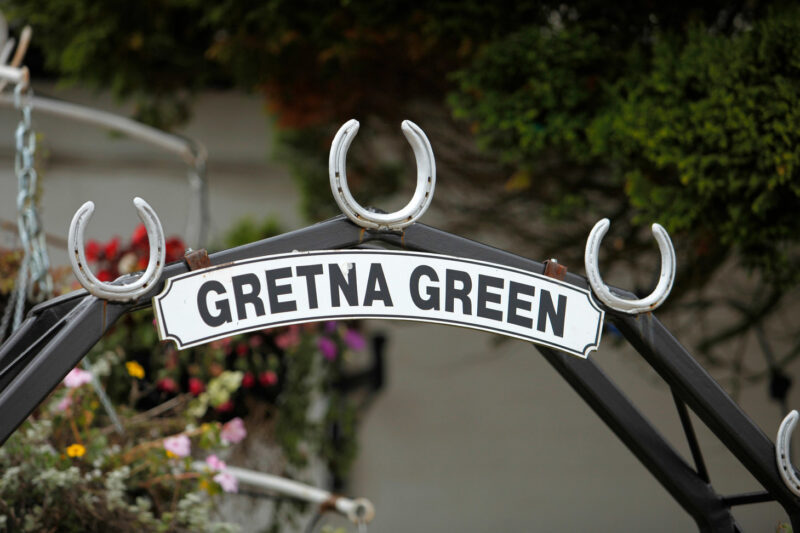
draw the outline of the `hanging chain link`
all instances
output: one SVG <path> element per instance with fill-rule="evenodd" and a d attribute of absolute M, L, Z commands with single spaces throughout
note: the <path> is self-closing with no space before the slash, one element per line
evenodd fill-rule
<path fill-rule="evenodd" d="M 31 124 L 32 100 L 32 90 L 26 82 L 16 85 L 14 96 L 15 107 L 20 111 L 21 117 L 15 133 L 16 148 L 15 161 L 15 171 L 18 181 L 17 207 L 18 211 L 18 228 L 23 254 L 17 278 L 14 296 L 8 297 L 15 300 L 15 305 L 8 304 L 0 325 L 0 336 L 4 335 L 9 321 L 12 307 L 14 308 L 12 332 L 18 327 L 22 320 L 26 300 L 38 302 L 50 297 L 53 291 L 53 282 L 49 270 L 49 259 L 47 253 L 45 238 L 36 202 L 37 176 L 35 166 L 36 137 Z"/>

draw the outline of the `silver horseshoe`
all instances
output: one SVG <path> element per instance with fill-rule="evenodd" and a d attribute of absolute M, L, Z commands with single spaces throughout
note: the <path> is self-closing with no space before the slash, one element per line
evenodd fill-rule
<path fill-rule="evenodd" d="M 89 269 L 84 250 L 84 233 L 86 225 L 91 217 L 95 207 L 92 201 L 85 202 L 78 210 L 71 221 L 68 237 L 69 258 L 74 275 L 85 289 L 98 298 L 114 301 L 129 301 L 134 300 L 150 290 L 153 283 L 159 279 L 164 268 L 165 254 L 165 238 L 161 224 L 155 212 L 147 202 L 137 196 L 133 201 L 139 216 L 146 229 L 150 245 L 150 255 L 147 269 L 132 283 L 118 285 L 102 282 L 95 277 Z"/>
<path fill-rule="evenodd" d="M 776 441 L 776 460 L 779 472 L 785 484 L 790 491 L 800 498 L 800 480 L 796 474 L 790 458 L 790 447 L 791 435 L 798 421 L 798 412 L 793 410 L 783 419 L 778 431 Z"/>
<path fill-rule="evenodd" d="M 417 164 L 417 186 L 412 199 L 401 210 L 385 214 L 371 212 L 361 206 L 353 197 L 348 187 L 345 164 L 347 152 L 359 128 L 359 122 L 352 118 L 340 128 L 332 142 L 329 159 L 329 172 L 331 188 L 334 198 L 342 211 L 351 221 L 364 228 L 379 229 L 400 230 L 408 226 L 424 214 L 432 201 L 436 179 L 435 160 L 430 142 L 422 130 L 415 124 L 407 119 L 402 122 L 401 128 L 414 152 Z"/>
<path fill-rule="evenodd" d="M 666 230 L 660 225 L 655 222 L 652 226 L 652 232 L 658 244 L 661 255 L 661 271 L 658 283 L 653 292 L 645 298 L 633 300 L 627 300 L 613 295 L 600 276 L 598 262 L 600 244 L 610 225 L 610 221 L 606 217 L 595 224 L 587 240 L 584 259 L 587 276 L 592 289 L 598 298 L 607 306 L 612 309 L 629 314 L 635 314 L 652 311 L 661 306 L 670 293 L 674 281 L 676 265 L 675 252 L 670 238 Z"/>

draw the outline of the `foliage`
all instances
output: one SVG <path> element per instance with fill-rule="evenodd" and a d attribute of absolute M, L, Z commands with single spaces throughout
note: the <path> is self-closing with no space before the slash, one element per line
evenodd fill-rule
<path fill-rule="evenodd" d="M 213 496 L 220 491 L 212 476 L 189 472 L 189 457 L 177 464 L 167 460 L 162 443 L 165 436 L 181 433 L 191 435 L 195 450 L 222 446 L 221 423 L 245 419 L 266 425 L 284 459 L 272 466 L 283 475 L 301 476 L 311 453 L 319 457 L 339 480 L 344 477 L 355 456 L 355 410 L 336 385 L 349 354 L 364 349 L 363 336 L 349 324 L 331 322 L 279 328 L 237 336 L 179 352 L 169 343 L 159 343 L 151 309 L 126 314 L 118 321 L 87 356 L 121 417 L 127 436 L 118 437 L 88 385 L 57 391 L 47 407 L 42 407 L 0 449 L 0 470 L 12 472 L 0 480 L 0 511 L 12 528 L 25 526 L 36 530 L 60 523 L 63 530 L 98 530 L 121 523 L 121 530 L 215 531 L 215 524 L 207 519 L 213 498 L 197 492 L 199 485 Z M 90 240 L 86 245 L 86 258 L 102 281 L 145 267 L 150 251 L 144 227 L 140 224 L 127 242 L 116 236 L 104 243 Z M 244 244 L 280 232 L 274 221 L 243 220 L 230 231 L 225 246 Z M 19 261 L 18 252 L 0 252 L 0 266 L 13 281 Z M 275 531 L 280 531 L 280 523 L 295 523 L 298 506 L 289 506 L 276 513 Z M 180 238 L 167 239 L 167 262 L 181 258 L 185 247 Z M 315 397 L 325 396 L 330 406 L 319 418 L 310 418 L 310 407 Z M 103 480 L 110 478 L 122 488 L 108 495 Z M 71 444 L 83 447 L 78 458 L 68 456 Z M 62 287 L 67 276 L 59 275 L 57 285 Z M 53 501 L 62 496 L 63 509 Z"/>
<path fill-rule="evenodd" d="M 262 413 L 285 460 L 285 466 L 275 465 L 285 475 L 299 475 L 308 464 L 309 454 L 314 453 L 326 463 L 333 474 L 340 478 L 345 476 L 355 456 L 355 408 L 335 386 L 350 352 L 363 349 L 364 343 L 360 333 L 350 325 L 333 322 L 289 326 L 226 338 L 200 347 L 177 351 L 170 342 L 159 343 L 151 309 L 125 314 L 90 352 L 90 360 L 114 354 L 141 372 L 141 379 L 129 380 L 130 368 L 115 364 L 106 388 L 115 402 L 125 403 L 139 410 L 153 409 L 181 398 L 192 397 L 192 402 L 181 404 L 188 414 L 206 420 L 228 420 L 234 417 L 251 417 L 251 413 Z M 86 246 L 87 258 L 98 269 L 112 277 L 125 272 L 124 263 L 146 266 L 149 251 L 144 228 L 140 224 L 133 233 L 129 244 L 114 236 L 108 243 L 89 241 Z M 273 220 L 242 219 L 229 231 L 223 246 L 228 247 L 258 240 L 281 232 Z M 314 396 L 324 395 L 330 404 L 321 420 L 308 418 Z M 178 239 L 170 238 L 167 243 L 168 261 L 179 257 L 185 247 Z M 281 513 L 281 521 L 292 521 L 293 512 Z M 339 428 L 335 439 L 330 438 L 333 426 Z"/>
<path fill-rule="evenodd" d="M 139 413 L 124 406 L 117 408 L 126 434 L 117 434 L 101 407 L 96 394 L 77 368 L 51 396 L 0 448 L 0 526 L 3 530 L 22 531 L 129 531 L 235 531 L 237 526 L 212 521 L 213 502 L 223 492 L 212 470 L 196 471 L 191 468 L 192 456 L 169 452 L 169 439 L 180 438 L 201 458 L 225 446 L 219 423 L 199 424 L 199 420 L 184 413 L 162 409 L 160 414 L 149 412 Z M 94 365 L 94 374 L 101 382 L 106 380 L 113 365 L 120 364 L 114 353 Z"/>
<path fill-rule="evenodd" d="M 325 184 L 328 145 L 337 125 L 356 115 L 372 134 L 355 142 L 349 156 L 351 187 L 364 204 L 403 188 L 402 170 L 408 166 L 384 155 L 401 151 L 395 124 L 407 116 L 417 120 L 432 138 L 440 181 L 436 205 L 447 212 L 451 229 L 501 233 L 520 252 L 579 265 L 588 225 L 599 217 L 612 217 L 619 246 L 609 248 L 602 268 L 620 264 L 635 268 L 639 252 L 652 246 L 640 224 L 659 220 L 671 230 L 682 260 L 671 302 L 690 302 L 701 316 L 723 309 L 741 316 L 716 331 L 704 331 L 700 347 L 714 364 L 713 348 L 740 337 L 781 308 L 784 293 L 800 287 L 798 208 L 798 44 L 800 9 L 786 2 L 726 2 L 614 3 L 580 0 L 569 2 L 436 2 L 420 7 L 395 0 L 383 2 L 298 3 L 276 0 L 254 4 L 229 1 L 211 4 L 190 0 L 165 0 L 127 5 L 123 17 L 114 1 L 67 0 L 57 9 L 42 1 L 10 0 L 13 20 L 33 23 L 46 65 L 64 79 L 111 88 L 118 96 L 143 95 L 158 102 L 162 124 L 186 114 L 168 110 L 169 101 L 188 91 L 221 83 L 262 91 L 281 131 L 278 154 L 288 162 L 303 191 L 305 209 L 315 220 L 337 211 Z M 709 281 L 730 261 L 754 275 L 736 302 L 709 296 Z M 169 23 L 189 19 L 176 37 Z M 794 337 L 784 360 L 800 353 Z M 637 292 L 647 292 L 650 280 L 636 280 Z"/>

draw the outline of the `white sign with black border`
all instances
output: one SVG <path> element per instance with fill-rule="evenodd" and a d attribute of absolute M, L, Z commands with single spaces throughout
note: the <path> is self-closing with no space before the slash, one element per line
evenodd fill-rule
<path fill-rule="evenodd" d="M 161 340 L 173 340 L 180 350 L 237 334 L 283 325 L 339 319 L 389 319 L 433 322 L 484 330 L 542 344 L 584 358 L 599 345 L 604 315 L 589 291 L 549 277 L 493 263 L 435 254 L 385 250 L 327 250 L 265 256 L 189 272 L 168 279 L 162 292 L 152 299 Z"/>

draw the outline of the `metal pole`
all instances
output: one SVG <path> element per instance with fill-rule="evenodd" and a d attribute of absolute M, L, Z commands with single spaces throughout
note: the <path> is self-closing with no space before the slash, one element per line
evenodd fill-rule
<path fill-rule="evenodd" d="M 368 500 L 364 498 L 351 499 L 337 495 L 325 490 L 282 477 L 242 468 L 227 466 L 222 471 L 233 475 L 240 483 L 263 489 L 306 502 L 319 505 L 329 505 L 335 510 L 355 522 L 369 522 L 374 518 L 375 512 L 373 504 Z M 197 461 L 192 465 L 195 470 L 202 471 L 208 469 L 206 463 Z"/>
<path fill-rule="evenodd" d="M 795 530 L 800 530 L 800 500 L 783 484 L 775 459 L 775 446 L 769 437 L 754 423 L 707 372 L 652 314 L 634 316 L 608 312 L 607 316 L 633 346 L 734 455 L 786 510 Z"/>
<path fill-rule="evenodd" d="M 193 193 L 198 211 L 197 229 L 191 231 L 198 236 L 191 245 L 197 247 L 204 246 L 208 233 L 209 207 L 206 168 L 207 152 L 203 144 L 197 141 L 159 130 L 126 117 L 76 104 L 39 96 L 32 96 L 31 101 L 37 113 L 48 113 L 55 116 L 117 131 L 144 142 L 180 156 L 191 170 L 188 177 L 190 189 Z M 8 95 L 0 94 L 0 105 L 14 106 L 14 98 Z M 4 79 L 3 71 L 23 71 L 27 74 L 27 68 L 17 69 L 0 66 L 0 79 Z"/>

